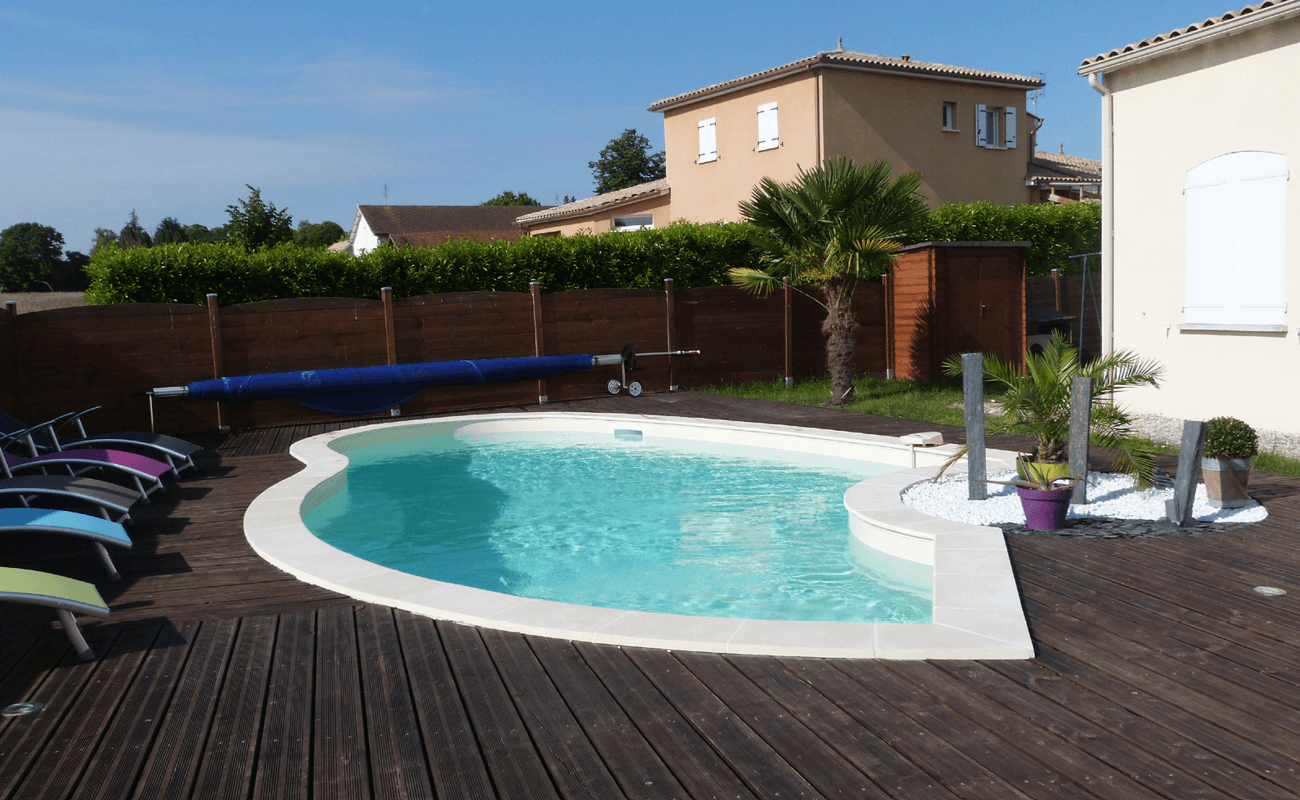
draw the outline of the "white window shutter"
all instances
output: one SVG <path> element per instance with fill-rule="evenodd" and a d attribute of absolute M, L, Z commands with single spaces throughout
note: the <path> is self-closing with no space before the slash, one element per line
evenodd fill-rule
<path fill-rule="evenodd" d="M 716 118 L 708 118 L 699 122 L 699 152 L 698 163 L 710 162 L 717 159 L 716 137 Z"/>
<path fill-rule="evenodd" d="M 1212 158 L 1188 171 L 1184 193 L 1186 197 L 1186 289 L 1183 319 L 1188 323 L 1219 325 L 1285 325 L 1285 196 L 1288 177 L 1285 155 L 1255 151 L 1243 151 Z"/>
<path fill-rule="evenodd" d="M 1008 105 L 1005 109 L 1005 126 L 1004 145 L 1006 149 L 1014 149 L 1016 146 L 1016 108 Z"/>
<path fill-rule="evenodd" d="M 761 151 L 779 147 L 777 102 L 773 102 L 758 106 L 758 143 L 757 150 Z"/>
<path fill-rule="evenodd" d="M 975 119 L 976 145 L 979 147 L 988 147 L 988 133 L 986 129 L 986 106 L 982 104 L 975 104 Z"/>

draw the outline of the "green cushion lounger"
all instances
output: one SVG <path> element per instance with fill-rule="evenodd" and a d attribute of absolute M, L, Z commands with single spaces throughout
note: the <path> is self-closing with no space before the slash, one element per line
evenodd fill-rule
<path fill-rule="evenodd" d="M 86 643 L 75 620 L 74 613 L 88 614 L 100 617 L 108 617 L 109 609 L 93 584 L 43 572 L 13 568 L 0 568 L 0 601 L 6 601 L 47 606 L 56 609 L 65 632 L 81 660 L 89 661 L 94 659 L 94 654 Z"/>
<path fill-rule="evenodd" d="M 0 411 L 0 432 L 25 439 L 35 451 L 41 453 L 84 448 L 111 448 L 138 452 L 170 464 L 177 474 L 188 469 L 197 469 L 192 457 L 203 448 L 178 437 L 146 432 L 114 432 L 88 436 L 81 421 L 82 416 L 101 407 L 97 406 L 80 412 L 72 412 L 29 427 L 5 412 Z M 60 435 L 59 431 L 68 426 L 73 426 L 73 433 Z"/>
<path fill-rule="evenodd" d="M 67 535 L 88 540 L 93 543 L 100 559 L 108 571 L 109 581 L 118 581 L 120 576 L 106 548 L 106 544 L 130 549 L 133 544 L 122 525 L 105 519 L 69 511 L 32 508 L 0 508 L 0 533 L 27 533 Z"/>

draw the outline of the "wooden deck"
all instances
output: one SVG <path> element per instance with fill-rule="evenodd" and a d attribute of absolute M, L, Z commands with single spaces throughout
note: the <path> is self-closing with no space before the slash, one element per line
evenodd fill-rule
<path fill-rule="evenodd" d="M 0 626 L 0 705 L 30 699 L 45 705 L 37 714 L 0 721 L 0 798 L 565 798 L 663 800 L 863 798 L 1088 798 L 1094 800 L 1300 797 L 1300 550 L 1296 545 L 1300 481 L 1257 473 L 1252 479 L 1272 516 L 1264 523 L 1210 535 L 1166 539 L 1093 541 L 1017 536 L 1008 541 L 1039 657 L 1029 662 L 892 662 L 721 656 L 578 644 L 448 624 L 353 601 L 298 582 L 260 562 L 241 538 L 242 509 L 258 492 L 297 469 L 285 450 L 292 439 L 324 428 L 255 430 L 214 444 L 203 472 L 180 483 L 170 499 L 137 513 L 134 550 L 117 557 L 124 581 L 99 585 L 114 612 L 108 620 L 84 624 L 98 661 L 78 664 L 46 611 L 7 605 Z M 717 417 L 893 434 L 917 430 L 916 424 L 833 411 L 686 393 L 579 402 L 545 407 Z M 6 541 L 4 565 L 33 566 L 99 582 L 103 571 L 92 558 L 15 538 Z M 1292 590 L 1270 600 L 1251 592 L 1262 583 Z"/>

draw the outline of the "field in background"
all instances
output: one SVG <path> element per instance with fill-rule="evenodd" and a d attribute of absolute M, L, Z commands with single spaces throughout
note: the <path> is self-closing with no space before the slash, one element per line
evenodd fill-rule
<path fill-rule="evenodd" d="M 0 293 L 0 302 L 16 301 L 18 313 L 23 313 L 87 305 L 84 292 L 26 292 L 22 293 Z"/>

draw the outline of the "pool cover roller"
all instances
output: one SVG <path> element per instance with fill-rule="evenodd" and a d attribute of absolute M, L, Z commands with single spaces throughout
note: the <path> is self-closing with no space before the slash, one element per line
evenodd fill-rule
<path fill-rule="evenodd" d="M 157 388 L 148 393 L 155 397 L 187 396 L 191 398 L 238 402 L 266 399 L 291 399 L 306 407 L 335 414 L 366 414 L 388 409 L 409 400 L 429 387 L 513 382 L 564 375 L 600 366 L 627 363 L 631 352 L 633 369 L 635 355 L 629 346 L 619 355 L 567 355 L 467 360 L 248 375 L 193 382 L 185 386 Z M 644 355 L 670 355 L 665 352 Z M 675 350 L 674 355 L 687 353 Z"/>

